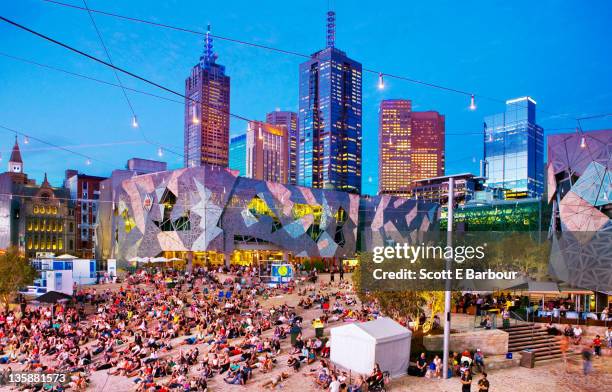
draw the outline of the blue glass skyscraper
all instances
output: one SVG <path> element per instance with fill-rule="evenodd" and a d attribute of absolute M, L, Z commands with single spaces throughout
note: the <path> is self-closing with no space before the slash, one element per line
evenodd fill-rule
<path fill-rule="evenodd" d="M 544 189 L 543 156 L 543 128 L 536 124 L 536 103 L 531 97 L 522 97 L 506 101 L 506 112 L 486 117 L 484 123 L 484 157 L 487 167 L 487 178 L 486 183 L 489 187 L 506 189 L 507 198 L 526 197 L 541 197 Z"/>
<path fill-rule="evenodd" d="M 230 138 L 229 155 L 229 168 L 233 170 L 238 170 L 240 176 L 246 176 L 246 150 L 247 142 L 246 133 Z"/>
<path fill-rule="evenodd" d="M 334 47 L 335 15 L 331 10 L 328 14 L 328 24 L 327 47 L 313 54 L 309 60 L 299 66 L 299 118 L 298 185 L 319 188 L 335 189 L 359 194 L 361 190 L 362 154 L 362 67 L 360 63 L 351 59 L 343 52 Z"/>

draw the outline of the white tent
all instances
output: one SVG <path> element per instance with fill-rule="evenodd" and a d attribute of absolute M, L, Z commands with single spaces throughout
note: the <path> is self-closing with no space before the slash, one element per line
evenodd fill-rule
<path fill-rule="evenodd" d="M 379 364 L 382 371 L 389 371 L 391 378 L 406 375 L 409 364 L 412 332 L 389 318 L 382 318 L 363 323 L 353 323 L 330 329 L 331 341 L 331 347 L 330 358 L 331 362 L 339 366 L 361 374 L 367 375 L 371 373 L 375 363 Z"/>

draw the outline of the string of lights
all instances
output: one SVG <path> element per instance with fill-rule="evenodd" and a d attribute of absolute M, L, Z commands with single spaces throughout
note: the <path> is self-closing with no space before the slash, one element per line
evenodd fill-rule
<path fill-rule="evenodd" d="M 469 104 L 468 108 L 473 111 L 477 109 L 476 102 L 476 97 L 487 100 L 500 103 L 506 103 L 505 99 L 493 97 L 447 86 L 380 70 L 370 67 L 363 67 L 362 70 L 378 76 L 378 81 L 377 85 L 379 89 L 385 89 L 384 77 L 410 82 L 415 84 L 463 95 L 469 97 Z M 59 6 L 77 10 L 91 12 L 110 17 L 124 20 L 136 23 L 145 24 L 157 27 L 201 36 L 205 36 L 206 33 L 192 29 L 153 21 L 114 13 L 97 9 L 86 8 L 54 0 L 41 0 L 44 2 Z M 209 33 L 210 36 L 216 39 L 284 54 L 304 58 L 310 58 L 311 56 L 307 54 L 252 42 L 233 38 L 216 34 Z M 567 114 L 560 114 L 547 111 L 539 108 L 540 112 L 562 117 L 575 118 Z"/>
<path fill-rule="evenodd" d="M 71 71 L 55 66 L 38 62 L 34 60 L 12 55 L 4 52 L 0 52 L 0 56 L 2 56 L 17 61 L 56 71 L 62 73 L 94 82 L 118 88 L 122 88 L 131 92 L 148 96 L 162 100 L 179 104 L 184 106 L 184 101 L 174 99 L 148 92 L 143 90 L 137 89 L 100 79 L 87 75 Z M 484 131 L 458 130 L 445 131 L 445 135 L 452 136 L 469 136 L 473 135 L 482 136 Z M 544 132 L 575 130 L 575 127 L 560 127 L 558 128 L 546 128 Z"/>
<path fill-rule="evenodd" d="M 106 164 L 110 165 L 112 167 L 117 167 L 117 165 L 113 163 L 107 162 L 94 157 L 74 150 L 74 149 L 63 146 L 58 145 L 40 138 L 34 136 L 28 135 L 23 132 L 10 127 L 6 126 L 0 124 L 0 128 L 20 136 L 27 138 L 28 142 L 25 143 L 28 144 L 30 139 L 34 140 L 41 143 L 52 147 L 58 150 L 61 150 L 72 154 L 84 158 L 86 165 L 91 165 L 95 161 Z"/>
<path fill-rule="evenodd" d="M 159 157 L 163 156 L 164 149 L 160 143 L 157 143 L 149 139 L 139 124 L 137 116 L 135 112 L 134 107 L 127 93 L 116 69 L 113 68 L 112 70 L 117 81 L 122 91 L 124 97 L 132 115 L 132 119 L 131 123 L 132 127 L 138 129 L 143 139 L 148 143 L 157 147 L 157 154 Z M 110 64 L 114 65 L 112 58 L 93 16 L 93 15 L 88 6 L 86 0 L 82 0 L 84 5 L 88 12 L 88 14 L 101 45 Z M 167 148 L 166 150 L 176 155 L 182 155 Z"/>
<path fill-rule="evenodd" d="M 161 85 L 117 66 L 109 62 L 107 62 L 54 39 L 10 20 L 0 16 L 0 19 L 17 27 L 40 37 L 55 44 L 59 45 L 67 49 L 83 56 L 87 57 L 108 67 L 112 68 L 115 72 L 118 71 L 145 82 L 172 94 L 173 94 L 202 105 L 203 103 L 198 100 L 186 96 L 178 92 Z M 470 93 L 470 108 L 475 109 L 474 95 Z M 230 113 L 231 116 L 246 121 L 252 121 L 245 117 Z M 443 87 L 452 92 L 454 89 Z M 455 90 L 459 92 L 467 94 L 465 91 Z M 71 7 L 80 9 L 82 8 L 70 5 Z M 119 87 L 123 89 L 123 85 L 120 82 Z M 474 132 L 475 135 L 481 134 L 481 132 Z M 98 12 L 98 10 L 90 10 L 90 12 Z M 379 73 L 382 83 L 382 73 Z M 581 127 L 578 127 L 577 130 L 582 131 Z M 410 78 L 405 78 L 406 80 L 410 80 Z M 432 84 L 433 88 L 437 86 Z M 87 7 L 85 10 L 89 10 Z"/>

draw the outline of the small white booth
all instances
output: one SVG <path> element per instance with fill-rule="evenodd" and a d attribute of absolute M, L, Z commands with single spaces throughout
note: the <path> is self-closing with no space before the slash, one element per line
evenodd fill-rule
<path fill-rule="evenodd" d="M 370 375 L 375 363 L 379 364 L 382 371 L 388 371 L 392 378 L 406 375 L 409 364 L 412 332 L 390 318 L 382 317 L 372 321 L 361 323 L 353 323 L 330 329 L 331 342 L 330 357 L 331 362 L 339 366 L 360 374 Z"/>

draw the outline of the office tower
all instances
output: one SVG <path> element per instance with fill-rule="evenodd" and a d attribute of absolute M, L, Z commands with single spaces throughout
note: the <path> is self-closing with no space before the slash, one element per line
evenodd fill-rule
<path fill-rule="evenodd" d="M 230 78 L 225 75 L 225 67 L 216 63 L 217 56 L 213 51 L 213 44 L 209 26 L 206 36 L 204 53 L 200 58 L 200 62 L 193 67 L 190 75 L 185 82 L 185 95 L 189 98 L 185 100 L 184 141 L 184 163 L 186 167 L 199 166 L 204 163 L 226 167 L 228 163 L 229 128 L 230 88 Z"/>
<path fill-rule="evenodd" d="M 444 175 L 445 169 L 445 116 L 435 111 L 425 111 L 423 112 L 412 112 L 411 117 L 411 187 L 414 180 L 439 176 Z"/>
<path fill-rule="evenodd" d="M 246 137 L 246 176 L 250 178 L 281 183 L 286 183 L 288 176 L 288 164 L 287 131 L 286 127 L 275 126 L 259 121 L 249 121 Z"/>
<path fill-rule="evenodd" d="M 416 112 L 411 111 L 411 101 L 404 99 L 396 99 L 392 100 L 383 100 L 380 105 L 379 114 L 379 193 L 410 197 L 414 181 L 425 178 L 437 177 L 444 174 L 445 118 L 436 111 Z"/>
<path fill-rule="evenodd" d="M 380 105 L 379 112 L 379 193 L 406 196 L 410 195 L 410 170 L 411 124 L 411 100 L 398 99 L 396 100 L 383 100 Z"/>
<path fill-rule="evenodd" d="M 502 188 L 506 190 L 506 198 L 535 197 L 540 197 L 543 193 L 543 128 L 536 124 L 536 103 L 531 97 L 522 97 L 506 101 L 506 112 L 486 117 L 484 123 L 484 157 L 486 165 L 487 187 Z"/>
<path fill-rule="evenodd" d="M 246 140 L 247 136 L 245 132 L 244 134 L 239 135 L 231 138 L 230 142 L 229 159 L 229 168 L 233 170 L 237 170 L 240 176 L 246 176 Z"/>
<path fill-rule="evenodd" d="M 286 127 L 288 131 L 288 151 L 289 155 L 288 168 L 288 184 L 297 184 L 297 166 L 298 160 L 297 156 L 298 122 L 298 116 L 296 112 L 284 111 L 277 110 L 266 115 L 266 122 L 273 125 Z"/>
<path fill-rule="evenodd" d="M 309 60 L 299 65 L 299 75 L 298 172 L 297 181 L 299 185 L 317 188 L 330 188 L 360 194 L 362 167 L 362 67 L 360 63 L 349 58 L 346 53 L 334 47 L 335 15 L 331 10 L 328 14 L 328 24 L 327 47 L 313 54 Z"/>

